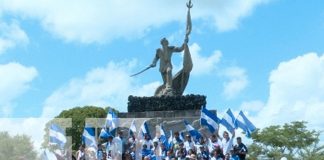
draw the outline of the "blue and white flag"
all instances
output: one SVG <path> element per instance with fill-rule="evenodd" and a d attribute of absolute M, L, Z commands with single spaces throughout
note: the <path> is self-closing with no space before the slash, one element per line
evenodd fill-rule
<path fill-rule="evenodd" d="M 256 128 L 252 123 L 244 114 L 241 110 L 235 121 L 235 124 L 236 128 L 240 128 L 244 131 L 245 131 L 247 137 L 250 137 L 250 135 Z"/>
<path fill-rule="evenodd" d="M 90 147 L 96 149 L 97 149 L 97 144 L 95 136 L 95 128 L 90 125 L 86 124 L 83 132 L 82 137 L 83 145 L 84 143 L 86 147 Z"/>
<path fill-rule="evenodd" d="M 118 126 L 118 118 L 116 113 L 112 111 L 112 109 L 110 108 L 107 115 L 106 122 L 106 126 L 112 134 L 116 130 Z"/>
<path fill-rule="evenodd" d="M 108 139 L 110 137 L 114 137 L 109 131 L 107 128 L 102 128 L 100 133 L 99 137 L 103 139 Z"/>
<path fill-rule="evenodd" d="M 167 141 L 167 137 L 163 126 L 164 125 L 160 124 L 160 137 L 159 138 L 160 142 L 165 143 L 163 142 Z"/>
<path fill-rule="evenodd" d="M 49 143 L 52 144 L 58 145 L 62 148 L 64 148 L 65 145 L 67 141 L 64 130 L 56 124 L 52 124 L 50 125 L 49 134 Z"/>
<path fill-rule="evenodd" d="M 195 138 L 196 141 L 200 139 L 202 137 L 200 133 L 199 134 L 198 130 L 194 129 L 186 120 L 184 120 L 185 126 L 187 131 L 188 131 L 191 136 L 191 137 Z"/>
<path fill-rule="evenodd" d="M 235 129 L 235 118 L 231 110 L 229 108 L 223 117 L 221 121 L 221 124 L 225 126 L 228 131 L 232 133 Z"/>
<path fill-rule="evenodd" d="M 144 121 L 140 128 L 139 137 L 142 139 L 146 133 L 151 139 L 151 137 L 150 132 L 148 126 L 147 121 Z"/>
<path fill-rule="evenodd" d="M 129 128 L 129 135 L 134 135 L 136 133 L 136 129 L 135 120 L 133 120 Z"/>
<path fill-rule="evenodd" d="M 201 111 L 201 117 L 200 119 L 201 125 L 207 126 L 210 132 L 213 133 L 217 130 L 218 130 L 219 125 L 220 121 L 221 120 L 217 117 L 218 116 L 209 111 L 204 107 L 203 107 Z"/>
<path fill-rule="evenodd" d="M 185 140 L 184 132 L 179 132 L 179 139 L 184 142 Z"/>
<path fill-rule="evenodd" d="M 168 139 L 168 145 L 166 146 L 168 150 L 172 148 L 173 146 L 173 133 L 171 129 L 170 131 L 170 135 Z"/>

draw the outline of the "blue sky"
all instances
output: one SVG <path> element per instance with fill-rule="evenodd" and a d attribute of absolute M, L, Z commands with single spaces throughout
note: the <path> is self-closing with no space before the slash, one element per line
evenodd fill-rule
<path fill-rule="evenodd" d="M 111 106 L 121 111 L 127 111 L 127 95 L 152 96 L 155 89 L 162 81 L 157 67 L 131 79 L 129 75 L 142 69 L 151 63 L 161 38 L 167 37 L 172 45 L 179 46 L 183 43 L 186 13 L 185 0 L 179 1 L 118 1 L 52 1 L 45 2 L 39 1 L 26 2 L 1 0 L 0 6 L 0 117 L 18 118 L 35 117 L 53 117 L 64 109 L 86 105 Z M 306 1 L 271 0 L 241 0 L 235 1 L 215 0 L 193 1 L 194 5 L 192 10 L 193 30 L 190 36 L 189 46 L 194 58 L 194 69 L 185 93 L 207 95 L 208 109 L 216 109 L 221 113 L 231 107 L 236 113 L 243 109 L 258 125 L 275 124 L 297 120 L 306 120 L 315 128 L 324 130 L 324 123 L 319 120 L 323 113 L 318 113 L 324 105 L 324 94 L 319 90 L 324 89 L 324 9 L 320 0 Z M 175 70 L 179 68 L 182 59 L 181 54 L 175 54 L 173 61 Z"/>

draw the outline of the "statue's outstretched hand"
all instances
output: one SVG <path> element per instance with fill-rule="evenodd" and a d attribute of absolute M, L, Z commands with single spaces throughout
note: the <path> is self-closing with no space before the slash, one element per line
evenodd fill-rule
<path fill-rule="evenodd" d="M 154 67 L 157 65 L 154 63 L 152 63 L 152 65 L 151 63 L 149 67 L 153 68 Z"/>

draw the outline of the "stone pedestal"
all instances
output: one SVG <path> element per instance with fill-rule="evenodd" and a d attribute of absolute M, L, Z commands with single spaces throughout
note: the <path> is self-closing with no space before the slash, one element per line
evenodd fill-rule
<path fill-rule="evenodd" d="M 119 112 L 117 117 L 121 118 L 130 119 L 128 123 L 135 118 L 135 122 L 138 126 L 137 127 L 143 123 L 140 119 L 146 118 L 149 125 L 149 129 L 153 135 L 155 135 L 157 125 L 163 124 L 166 131 L 172 130 L 173 131 L 186 131 L 184 121 L 185 120 L 192 124 L 195 128 L 200 130 L 202 134 L 209 136 L 207 130 L 200 126 L 201 109 L 206 106 L 206 96 L 200 95 L 194 95 L 190 95 L 180 96 L 142 97 L 130 96 L 128 98 L 128 112 Z M 211 111 L 216 113 L 216 110 Z M 127 126 L 131 124 L 126 124 Z"/>
<path fill-rule="evenodd" d="M 161 118 L 165 119 L 180 118 L 200 118 L 200 114 L 201 110 L 199 109 L 196 110 L 179 110 L 161 111 L 155 111 L 137 112 L 122 112 L 118 113 L 118 117 L 121 118 Z"/>
<path fill-rule="evenodd" d="M 158 111 L 174 111 L 195 110 L 200 110 L 201 108 L 206 106 L 206 96 L 200 95 L 187 95 L 183 96 L 167 96 L 155 97 L 157 96 L 151 97 L 141 97 L 129 96 L 128 99 L 128 112 L 137 112 Z"/>

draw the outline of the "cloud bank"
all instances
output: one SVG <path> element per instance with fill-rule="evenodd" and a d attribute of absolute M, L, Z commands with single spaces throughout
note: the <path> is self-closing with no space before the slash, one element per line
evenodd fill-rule
<path fill-rule="evenodd" d="M 0 64 L 0 96 L 1 94 L 0 101 L 0 117 L 6 116 L 10 115 L 14 108 L 13 101 L 29 89 L 31 84 L 30 84 L 35 78 L 38 74 L 37 70 L 33 67 L 27 67 L 22 65 L 18 63 L 10 63 L 6 64 Z"/>
<path fill-rule="evenodd" d="M 0 3 L 0 13 L 2 9 L 3 14 L 7 14 L 21 17 L 24 19 L 28 18 L 39 21 L 43 28 L 54 35 L 67 41 L 75 41 L 83 43 L 103 43 L 108 42 L 114 39 L 127 38 L 125 39 L 140 37 L 152 28 L 161 26 L 168 23 L 178 21 L 184 22 L 186 18 L 186 1 L 163 0 L 159 1 L 145 0 L 130 1 L 124 0 L 101 0 L 87 1 L 83 0 L 75 1 L 66 1 L 62 0 L 52 1 L 35 0 L 31 1 L 9 0 L 2 0 Z M 269 0 L 231 0 L 227 1 L 213 0 L 203 0 L 201 1 L 193 1 L 194 5 L 192 12 L 193 19 L 201 19 L 211 21 L 213 26 L 219 31 L 227 31 L 237 28 L 241 19 L 250 15 L 257 6 L 266 2 Z"/>

